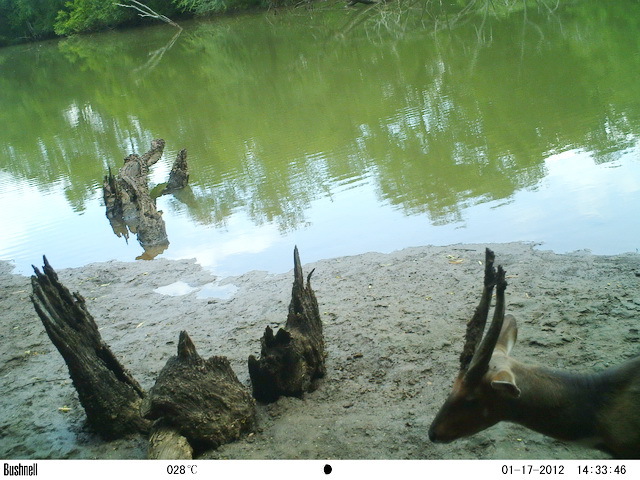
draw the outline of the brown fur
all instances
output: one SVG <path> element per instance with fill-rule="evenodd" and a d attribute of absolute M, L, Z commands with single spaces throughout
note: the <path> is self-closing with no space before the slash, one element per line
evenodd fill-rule
<path fill-rule="evenodd" d="M 477 433 L 501 421 L 511 421 L 557 439 L 569 441 L 584 441 L 619 458 L 640 458 L 640 356 L 619 367 L 594 374 L 579 375 L 528 366 L 513 359 L 509 354 L 517 336 L 517 327 L 514 317 L 507 315 L 486 372 L 479 382 L 471 385 L 464 381 L 465 372 L 461 371 L 448 398 L 436 416 L 429 431 L 430 438 L 436 442 L 448 442 Z"/>

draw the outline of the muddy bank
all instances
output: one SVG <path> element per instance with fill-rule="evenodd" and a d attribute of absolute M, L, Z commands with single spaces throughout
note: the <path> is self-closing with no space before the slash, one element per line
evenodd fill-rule
<path fill-rule="evenodd" d="M 469 439 L 442 446 L 429 442 L 427 428 L 445 396 L 456 373 L 465 326 L 480 296 L 485 244 L 410 248 L 389 254 L 371 253 L 304 264 L 304 246 L 300 246 L 304 272 L 316 268 L 312 283 L 320 305 L 327 351 L 327 375 L 318 390 L 301 399 L 285 398 L 270 406 L 258 406 L 259 433 L 205 454 L 202 458 L 267 459 L 537 459 L 607 458 L 604 454 L 555 441 L 513 424 L 500 424 Z M 145 389 L 149 389 L 168 358 L 176 352 L 179 330 L 187 330 L 202 357 L 226 355 L 241 382 L 249 385 L 247 356 L 260 354 L 259 339 L 268 324 L 274 329 L 285 324 L 293 273 L 273 275 L 255 271 L 234 277 L 216 278 L 192 261 L 159 260 L 130 263 L 106 262 L 58 272 L 63 283 L 84 296 L 106 342 Z M 496 263 L 504 266 L 508 274 L 507 310 L 519 320 L 519 339 L 513 354 L 522 360 L 579 371 L 605 368 L 640 353 L 640 255 L 596 256 L 586 252 L 561 255 L 535 249 L 528 243 L 487 245 L 496 251 Z M 29 278 L 12 274 L 10 264 L 0 262 L 0 372 L 3 394 L 0 400 L 0 458 L 145 458 L 146 439 L 141 436 L 105 443 L 84 428 L 84 415 L 62 358 L 50 342 L 28 298 L 31 291 Z"/>

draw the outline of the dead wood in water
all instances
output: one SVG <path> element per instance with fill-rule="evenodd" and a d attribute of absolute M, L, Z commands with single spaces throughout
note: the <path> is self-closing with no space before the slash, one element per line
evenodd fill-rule
<path fill-rule="evenodd" d="M 31 299 L 49 337 L 63 357 L 68 367 L 70 376 L 86 414 L 88 423 L 96 432 L 106 439 L 118 438 L 131 433 L 148 431 L 151 423 L 141 417 L 139 408 L 144 394 L 139 384 L 120 363 L 108 346 L 103 342 L 96 323 L 86 307 L 85 300 L 79 293 L 71 293 L 58 279 L 57 275 L 44 256 L 43 272 L 33 266 L 35 275 L 31 277 L 33 292 Z"/>
<path fill-rule="evenodd" d="M 317 300 L 311 286 L 310 281 L 313 270 L 309 274 L 305 285 L 297 246 L 294 250 L 294 280 L 286 325 L 274 335 L 272 329 L 267 326 L 261 341 L 261 357 L 249 356 L 248 363 L 254 397 L 259 401 L 267 403 L 275 401 L 281 396 L 301 397 L 305 393 L 315 389 L 315 381 L 325 375 L 325 353 L 322 326 Z"/>
<path fill-rule="evenodd" d="M 200 357 L 187 333 L 183 331 L 179 335 L 178 355 L 170 358 L 145 399 L 142 408 L 142 413 L 145 418 L 155 420 L 161 418 L 165 425 L 172 428 L 187 440 L 195 450 L 214 448 L 237 439 L 244 434 L 254 431 L 256 426 L 255 413 L 255 403 L 248 390 L 238 380 L 226 358 L 215 356 L 205 360 Z"/>
<path fill-rule="evenodd" d="M 187 159 L 187 153 L 186 149 L 182 149 L 178 154 L 170 173 L 168 182 L 163 192 L 163 194 L 172 192 L 183 188 L 187 186 L 189 177 Z"/>
<path fill-rule="evenodd" d="M 149 168 L 161 158 L 165 145 L 165 141 L 161 139 L 152 140 L 151 149 L 143 155 L 131 154 L 124 159 L 124 163 L 116 176 L 110 171 L 103 181 L 103 195 L 106 208 L 106 214 L 116 235 L 128 238 L 129 232 L 136 234 L 139 242 L 146 252 L 140 258 L 148 259 L 153 258 L 164 251 L 169 245 L 165 223 L 160 212 L 156 209 L 156 202 L 149 189 L 147 179 Z M 178 154 L 170 175 L 169 182 L 162 193 L 171 193 L 185 187 L 188 181 L 187 153 L 184 148 Z"/>
<path fill-rule="evenodd" d="M 164 220 L 156 207 L 155 200 L 151 198 L 147 182 L 149 167 L 157 162 L 162 155 L 165 144 L 163 139 L 152 140 L 151 149 L 143 155 L 131 154 L 124 159 L 124 164 L 115 177 L 109 170 L 109 175 L 104 177 L 103 186 L 103 193 L 107 216 L 111 222 L 115 235 L 128 237 L 127 230 L 137 235 L 138 241 L 145 250 L 160 253 L 169 245 Z"/>

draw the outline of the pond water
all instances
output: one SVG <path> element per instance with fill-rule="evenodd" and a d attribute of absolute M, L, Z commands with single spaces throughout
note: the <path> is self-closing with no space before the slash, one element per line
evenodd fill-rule
<path fill-rule="evenodd" d="M 144 255 L 135 237 L 116 237 L 106 217 L 102 196 L 102 178 L 110 166 L 116 172 L 126 154 L 146 152 L 153 138 L 164 138 L 168 147 L 149 175 L 151 186 L 165 182 L 178 150 L 187 148 L 191 185 L 178 195 L 158 197 L 171 245 L 155 258 L 192 258 L 221 276 L 257 269 L 279 272 L 291 269 L 293 246 L 298 244 L 303 262 L 370 251 L 388 252 L 409 246 L 471 242 L 532 241 L 559 252 L 587 249 L 604 255 L 638 250 L 640 242 L 640 1 L 599 2 L 595 1 L 518 3 L 518 9 L 499 11 L 503 2 L 480 2 L 464 14 L 424 10 L 419 2 L 394 2 L 374 8 L 343 8 L 342 4 L 319 3 L 316 7 L 189 22 L 181 33 L 166 25 L 0 49 L 0 259 L 13 261 L 18 273 L 28 273 L 45 253 L 56 269 L 112 259 L 132 260 Z"/>

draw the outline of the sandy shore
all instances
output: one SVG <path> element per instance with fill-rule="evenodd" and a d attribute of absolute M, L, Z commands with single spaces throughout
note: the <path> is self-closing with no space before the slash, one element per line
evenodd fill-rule
<path fill-rule="evenodd" d="M 371 253 L 304 264 L 304 245 L 299 245 L 305 273 L 315 268 L 312 283 L 320 305 L 327 349 L 327 375 L 318 390 L 300 399 L 285 398 L 270 406 L 258 406 L 258 433 L 204 454 L 202 458 L 265 459 L 575 459 L 608 458 L 599 452 L 557 442 L 513 424 L 501 424 L 470 438 L 445 445 L 431 444 L 426 431 L 446 395 L 457 370 L 465 325 L 477 303 L 481 289 L 485 245 L 430 246 L 404 249 L 390 254 Z M 259 355 L 259 340 L 266 326 L 278 327 L 285 323 L 293 273 L 274 275 L 256 271 L 235 277 L 217 279 L 192 261 L 153 260 L 129 263 L 109 262 L 58 271 L 62 283 L 83 295 L 101 330 L 102 337 L 145 389 L 149 389 L 169 357 L 175 355 L 179 331 L 187 329 L 201 356 L 227 355 L 240 381 L 248 385 L 247 357 L 251 354 Z M 596 256 L 584 251 L 561 256 L 523 243 L 489 245 L 508 274 L 507 309 L 519 320 L 519 340 L 512 354 L 522 360 L 579 371 L 605 368 L 640 353 L 640 255 Z M 32 288 L 27 277 L 12 274 L 10 264 L 0 262 L 0 376 L 3 393 L 0 400 L 0 458 L 20 459 L 27 458 L 145 458 L 146 439 L 140 436 L 107 443 L 85 430 L 84 415 L 63 360 L 48 338 L 28 298 Z"/>

